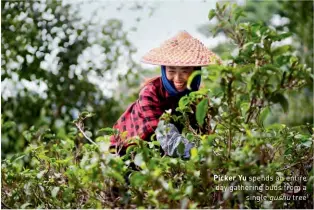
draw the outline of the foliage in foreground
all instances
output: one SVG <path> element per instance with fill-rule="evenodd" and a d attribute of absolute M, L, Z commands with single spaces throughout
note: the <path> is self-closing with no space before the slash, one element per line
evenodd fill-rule
<path fill-rule="evenodd" d="M 24 153 L 2 161 L 2 202 L 7 206 L 13 208 L 110 208 L 114 207 L 133 208 L 137 207 L 154 208 L 291 208 L 309 208 L 314 204 L 311 203 L 313 191 L 313 168 L 310 173 L 313 159 L 313 141 L 310 134 L 304 134 L 283 125 L 272 125 L 261 129 L 257 127 L 251 128 L 244 126 L 242 131 L 237 132 L 229 146 L 229 129 L 222 124 L 215 134 L 193 136 L 190 132 L 186 134 L 188 138 L 198 137 L 198 148 L 192 149 L 190 160 L 161 156 L 158 141 L 147 142 L 137 139 L 138 146 L 129 148 L 126 156 L 120 157 L 108 152 L 109 135 L 96 138 L 96 144 L 87 144 L 80 132 L 75 131 L 66 138 L 62 139 L 57 138 L 48 131 L 32 130 L 27 133 L 27 137 L 31 143 Z M 247 177 L 247 181 L 236 179 L 232 182 L 215 180 L 215 175 L 242 176 Z M 236 190 L 235 186 L 240 185 L 247 186 L 262 185 L 272 187 L 261 191 L 247 190 Z M 251 201 L 248 196 L 265 196 L 280 199 L 272 201 Z M 305 196 L 306 201 L 285 201 L 283 196 Z M 286 181 L 285 177 L 306 177 L 306 180 Z M 295 186 L 301 186 L 301 190 L 295 188 L 284 190 L 286 185 Z M 262 181 L 251 181 L 253 177 L 260 177 Z M 219 191 L 217 186 L 223 186 L 227 188 Z M 267 180 L 262 180 L 267 177 L 273 177 Z M 132 163 L 136 167 L 129 167 Z"/>
<path fill-rule="evenodd" d="M 140 207 L 151 208 L 312 208 L 314 175 L 312 166 L 313 156 L 313 132 L 312 125 L 305 125 L 297 127 L 288 127 L 282 124 L 265 125 L 265 120 L 276 104 L 287 110 L 289 103 L 284 95 L 288 91 L 298 90 L 305 85 L 313 82 L 311 71 L 294 56 L 291 46 L 271 46 L 276 42 L 288 37 L 290 33 L 281 33 L 259 24 L 243 23 L 238 24 L 237 20 L 242 14 L 241 10 L 218 5 L 217 9 L 210 12 L 209 17 L 217 16 L 221 22 L 220 26 L 238 46 L 240 52 L 233 58 L 231 63 L 224 66 L 210 66 L 201 73 L 213 85 L 208 89 L 202 89 L 182 98 L 176 111 L 165 113 L 162 118 L 184 126 L 183 133 L 187 139 L 196 143 L 197 147 L 191 150 L 191 159 L 185 160 L 161 155 L 159 143 L 153 139 L 149 142 L 133 139 L 138 144 L 129 148 L 126 155 L 122 157 L 108 153 L 109 134 L 101 134 L 112 130 L 107 128 L 99 131 L 98 137 L 93 137 L 91 133 L 84 128 L 83 119 L 93 116 L 84 112 L 75 123 L 78 129 L 62 137 L 56 137 L 51 131 L 33 128 L 23 134 L 25 139 L 29 141 L 29 145 L 22 154 L 18 154 L 2 162 L 2 201 L 5 206 L 16 208 L 109 208 L 113 207 L 130 208 Z M 237 177 L 231 181 L 219 181 L 216 176 Z M 8 129 L 15 126 L 13 122 L 5 122 L 2 129 Z M 247 186 L 247 190 L 237 190 L 236 186 Z M 190 123 L 195 116 L 196 127 Z M 235 15 L 228 17 L 229 10 Z M 263 188 L 251 190 L 255 186 Z M 298 200 L 293 200 L 293 196 L 298 196 Z M 297 180 L 287 179 L 295 176 Z M 239 179 L 240 175 L 246 179 Z"/>

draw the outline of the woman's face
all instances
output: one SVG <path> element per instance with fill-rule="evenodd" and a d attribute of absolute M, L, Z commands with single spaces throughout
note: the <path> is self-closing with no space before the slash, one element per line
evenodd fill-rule
<path fill-rule="evenodd" d="M 177 91 L 181 92 L 185 90 L 187 86 L 187 82 L 189 77 L 193 71 L 194 69 L 194 67 L 190 66 L 166 66 L 166 76 L 169 81 L 173 82 L 174 85 Z"/>

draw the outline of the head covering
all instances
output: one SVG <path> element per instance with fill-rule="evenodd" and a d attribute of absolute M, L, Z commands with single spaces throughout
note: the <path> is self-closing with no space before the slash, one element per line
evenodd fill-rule
<path fill-rule="evenodd" d="M 189 90 L 187 89 L 181 92 L 177 91 L 172 82 L 167 79 L 166 74 L 166 70 L 165 66 L 161 66 L 161 69 L 162 77 L 161 77 L 163 85 L 170 96 L 182 96 L 187 94 L 191 92 L 192 91 L 197 91 L 199 88 L 201 81 L 201 76 L 199 75 L 195 76 L 191 84 L 191 90 Z"/>
<path fill-rule="evenodd" d="M 221 59 L 214 53 L 205 47 L 203 43 L 201 43 L 198 39 L 194 38 L 188 33 L 185 31 L 181 31 L 175 36 L 166 41 L 159 47 L 155 48 L 150 51 L 145 55 L 143 57 L 141 61 L 145 63 L 157 65 L 172 66 L 206 66 L 210 64 L 221 63 Z"/>

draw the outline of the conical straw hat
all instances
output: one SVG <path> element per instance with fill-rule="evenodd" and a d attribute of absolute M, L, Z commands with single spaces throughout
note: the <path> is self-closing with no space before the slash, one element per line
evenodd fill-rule
<path fill-rule="evenodd" d="M 145 55 L 143 57 L 141 61 L 145 63 L 158 65 L 171 66 L 206 66 L 210 64 L 221 64 L 221 59 L 214 53 L 205 47 L 203 43 L 201 43 L 198 39 L 194 38 L 188 33 L 185 31 L 181 31 L 174 37 L 164 42 L 159 48 L 155 48 L 150 51 Z"/>

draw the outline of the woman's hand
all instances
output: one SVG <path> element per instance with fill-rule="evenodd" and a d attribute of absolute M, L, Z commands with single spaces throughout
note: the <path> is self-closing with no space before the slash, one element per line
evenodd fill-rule
<path fill-rule="evenodd" d="M 181 157 L 185 159 L 191 158 L 190 157 L 190 151 L 195 145 L 191 143 L 179 133 L 178 129 L 173 124 L 169 123 L 165 123 L 165 121 L 161 120 L 160 120 L 157 127 L 155 131 L 157 140 L 159 141 L 162 148 L 167 155 L 175 157 Z"/>

